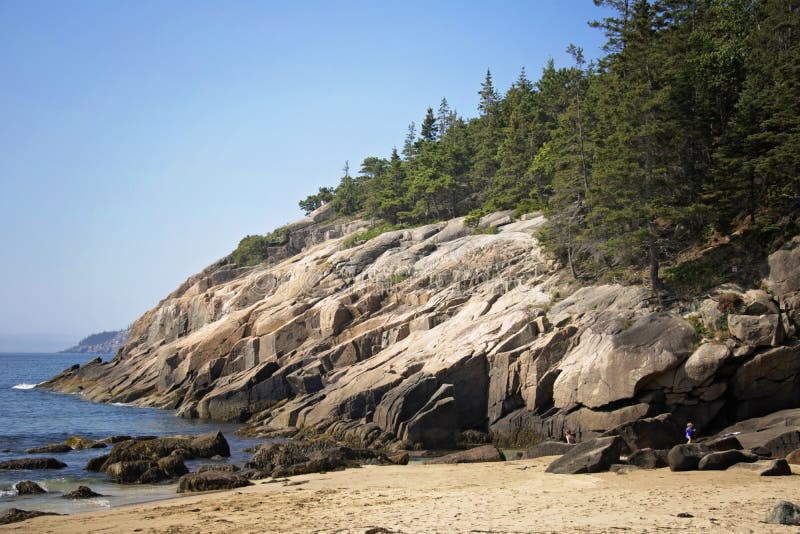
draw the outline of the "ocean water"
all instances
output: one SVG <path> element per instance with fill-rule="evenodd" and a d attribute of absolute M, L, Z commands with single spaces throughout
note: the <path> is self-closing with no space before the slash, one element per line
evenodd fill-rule
<path fill-rule="evenodd" d="M 36 354 L 0 353 L 0 452 L 0 461 L 33 456 L 54 457 L 67 464 L 67 468 L 56 470 L 0 471 L 0 512 L 12 507 L 17 508 L 68 513 L 100 509 L 127 504 L 176 497 L 176 483 L 150 485 L 121 485 L 110 482 L 105 474 L 88 472 L 83 469 L 88 459 L 107 453 L 109 448 L 33 455 L 24 454 L 25 449 L 56 443 L 63 443 L 69 436 L 78 435 L 93 439 L 100 439 L 113 435 L 159 435 L 196 434 L 221 430 L 230 444 L 232 457 L 226 461 L 242 465 L 251 455 L 243 450 L 263 441 L 238 437 L 233 433 L 240 425 L 183 419 L 174 416 L 172 411 L 88 402 L 79 395 L 55 393 L 33 387 L 75 363 L 83 364 L 95 356 L 80 354 Z M 18 496 L 12 486 L 20 480 L 33 480 L 49 491 L 40 496 Z M 83 500 L 62 499 L 61 494 L 76 489 L 78 485 L 87 485 L 105 497 Z M 190 471 L 210 460 L 198 460 L 187 462 Z"/>

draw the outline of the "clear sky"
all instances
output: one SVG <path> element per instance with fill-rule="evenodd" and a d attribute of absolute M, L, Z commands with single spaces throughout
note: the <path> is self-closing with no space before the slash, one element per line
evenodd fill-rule
<path fill-rule="evenodd" d="M 366 155 L 388 156 L 393 146 L 401 146 L 409 121 L 417 122 L 445 96 L 463 117 L 474 117 L 486 68 L 491 68 L 497 89 L 505 91 L 524 66 L 534 80 L 550 57 L 560 66 L 570 64 L 564 50 L 571 41 L 584 48 L 588 57 L 598 57 L 604 36 L 586 23 L 605 14 L 588 0 L 468 1 L 378 1 L 0 0 L 0 276 L 3 286 L 0 314 L 0 351 L 48 351 L 60 349 L 95 331 L 125 327 L 189 276 L 232 250 L 244 235 L 265 232 L 302 216 L 296 202 L 322 185 L 336 185 L 346 159 L 355 171 Z"/>

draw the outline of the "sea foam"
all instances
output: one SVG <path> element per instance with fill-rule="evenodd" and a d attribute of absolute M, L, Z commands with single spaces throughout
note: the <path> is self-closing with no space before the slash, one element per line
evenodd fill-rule
<path fill-rule="evenodd" d="M 34 388 L 39 384 L 34 384 L 23 383 L 12 386 L 12 389 L 25 390 L 29 390 Z"/>

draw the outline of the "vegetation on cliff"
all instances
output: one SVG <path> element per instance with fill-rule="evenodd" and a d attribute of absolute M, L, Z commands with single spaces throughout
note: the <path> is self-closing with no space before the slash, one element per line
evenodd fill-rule
<path fill-rule="evenodd" d="M 543 209 L 552 221 L 540 237 L 579 279 L 624 279 L 637 272 L 645 272 L 653 289 L 660 289 L 664 278 L 692 285 L 704 277 L 718 281 L 719 276 L 703 272 L 703 265 L 664 277 L 663 264 L 671 265 L 683 250 L 745 229 L 748 241 L 765 252 L 795 232 L 800 208 L 800 27 L 800 3 L 794 0 L 594 0 L 615 10 L 615 16 L 591 23 L 607 34 L 606 55 L 595 63 L 586 63 L 580 47 L 568 47 L 575 64 L 559 69 L 550 61 L 537 81 L 531 81 L 524 70 L 503 96 L 497 93 L 489 70 L 480 88 L 479 116 L 465 120 L 442 99 L 437 111 L 429 107 L 419 129 L 411 122 L 403 148 L 388 157 L 367 157 L 354 177 L 347 166 L 336 188 L 324 188 L 299 203 L 307 213 L 330 201 L 339 216 L 361 213 L 386 222 L 386 228 L 470 215 L 473 221 L 489 211 L 512 209 L 522 212 Z"/>
<path fill-rule="evenodd" d="M 64 353 L 101 354 L 114 354 L 126 343 L 130 335 L 128 327 L 127 329 L 116 331 L 105 331 L 90 335 L 80 341 L 76 345 L 60 352 Z"/>

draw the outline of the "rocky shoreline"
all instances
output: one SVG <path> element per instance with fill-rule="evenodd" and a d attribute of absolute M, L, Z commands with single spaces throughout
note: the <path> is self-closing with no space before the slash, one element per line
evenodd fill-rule
<path fill-rule="evenodd" d="M 598 437 L 572 445 L 561 442 L 541 442 L 510 458 L 494 445 L 488 444 L 428 459 L 426 465 L 499 462 L 547 458 L 545 473 L 556 475 L 576 475 L 609 472 L 625 475 L 635 471 L 668 468 L 671 472 L 736 470 L 763 477 L 789 476 L 793 474 L 791 465 L 800 465 L 800 409 L 792 409 L 738 423 L 717 435 L 701 438 L 690 444 L 682 444 L 679 429 L 670 427 L 670 417 L 660 417 L 624 424 Z M 67 440 L 71 449 L 101 449 L 111 445 L 109 452 L 93 458 L 85 465 L 85 470 L 105 473 L 115 483 L 129 485 L 177 482 L 177 493 L 188 493 L 236 489 L 266 482 L 279 482 L 287 486 L 296 485 L 286 477 L 333 472 L 347 468 L 369 466 L 405 466 L 416 452 L 393 449 L 378 450 L 355 448 L 327 439 L 310 439 L 270 441 L 253 448 L 252 458 L 241 466 L 224 461 L 231 455 L 228 442 L 219 431 L 195 436 L 143 437 L 113 436 L 96 442 L 75 435 Z M 26 457 L 0 463 L 0 470 L 27 470 L 58 469 L 66 465 L 56 458 Z M 34 518 L 45 512 L 11 509 L 0 521 L 10 523 Z M 31 481 L 22 481 L 15 486 L 19 495 L 45 493 L 44 489 Z M 81 486 L 61 497 L 70 499 L 102 497 L 86 486 Z M 213 461 L 190 472 L 184 461 L 199 458 Z"/>

